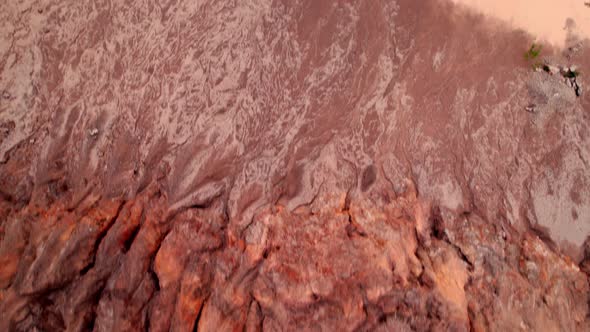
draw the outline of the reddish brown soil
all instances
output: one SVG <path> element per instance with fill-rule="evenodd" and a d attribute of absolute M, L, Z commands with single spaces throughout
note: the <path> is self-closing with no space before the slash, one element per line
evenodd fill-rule
<path fill-rule="evenodd" d="M 263 331 L 328 330 L 429 331 L 589 331 L 590 213 L 590 94 L 584 92 L 590 67 L 590 42 L 569 34 L 563 51 L 545 44 L 540 61 L 579 68 L 582 94 L 579 98 L 561 75 L 534 71 L 523 55 L 535 37 L 502 22 L 443 0 L 323 1 L 312 0 L 190 1 L 83 1 L 25 0 L 0 3 L 0 331 Z"/>

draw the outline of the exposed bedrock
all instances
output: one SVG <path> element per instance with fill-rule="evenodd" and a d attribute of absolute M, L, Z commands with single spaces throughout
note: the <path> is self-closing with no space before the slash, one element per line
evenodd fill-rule
<path fill-rule="evenodd" d="M 535 70 L 522 58 L 533 37 L 446 1 L 269 1 L 25 1 L 0 3 L 0 327 L 0 331 L 275 331 L 318 330 L 589 331 L 590 215 L 590 99 L 584 90 L 579 97 L 561 76 Z M 578 84 L 584 89 L 590 68 L 589 42 L 569 36 L 576 49 L 563 51 L 546 46 L 543 54 L 552 62 L 579 68 Z"/>

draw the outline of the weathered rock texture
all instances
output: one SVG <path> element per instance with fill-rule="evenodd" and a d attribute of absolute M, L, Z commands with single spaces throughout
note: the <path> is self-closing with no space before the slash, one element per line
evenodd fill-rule
<path fill-rule="evenodd" d="M 364 330 L 589 331 L 590 213 L 590 99 L 585 92 L 578 98 L 561 76 L 532 70 L 522 57 L 533 37 L 443 1 L 388 0 L 364 1 L 271 0 L 67 1 L 24 0 L 0 2 L 0 331 L 225 331 Z M 589 43 L 570 38 L 575 47 L 564 51 L 543 49 L 549 61 L 590 73 Z M 584 74 L 577 81 L 585 88 Z"/>

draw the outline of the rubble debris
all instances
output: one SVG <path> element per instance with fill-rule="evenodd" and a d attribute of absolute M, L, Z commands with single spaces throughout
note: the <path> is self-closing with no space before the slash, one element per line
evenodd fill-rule
<path fill-rule="evenodd" d="M 525 108 L 526 111 L 531 113 L 535 113 L 536 111 L 536 105 L 532 103 L 528 105 Z"/>
<path fill-rule="evenodd" d="M 535 70 L 538 72 L 542 71 L 546 72 L 551 75 L 555 75 L 559 74 L 566 79 L 564 81 L 569 87 L 573 88 L 575 93 L 577 97 L 580 97 L 582 92 L 581 87 L 577 81 L 577 79 L 580 75 L 577 65 L 568 66 L 554 65 L 547 63 L 535 66 Z"/>
<path fill-rule="evenodd" d="M 569 68 L 567 67 L 563 68 L 561 72 L 563 76 L 566 80 L 566 82 L 569 86 L 573 88 L 575 93 L 577 97 L 581 97 L 581 88 L 578 83 L 577 80 L 578 75 L 579 77 L 579 73 L 576 66 L 570 66 Z"/>

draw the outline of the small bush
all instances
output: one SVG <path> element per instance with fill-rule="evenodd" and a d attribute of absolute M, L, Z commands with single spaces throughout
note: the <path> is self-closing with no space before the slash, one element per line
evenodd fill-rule
<path fill-rule="evenodd" d="M 527 52 L 525 52 L 524 56 L 526 60 L 533 60 L 537 58 L 540 54 L 543 46 L 533 43 Z"/>

